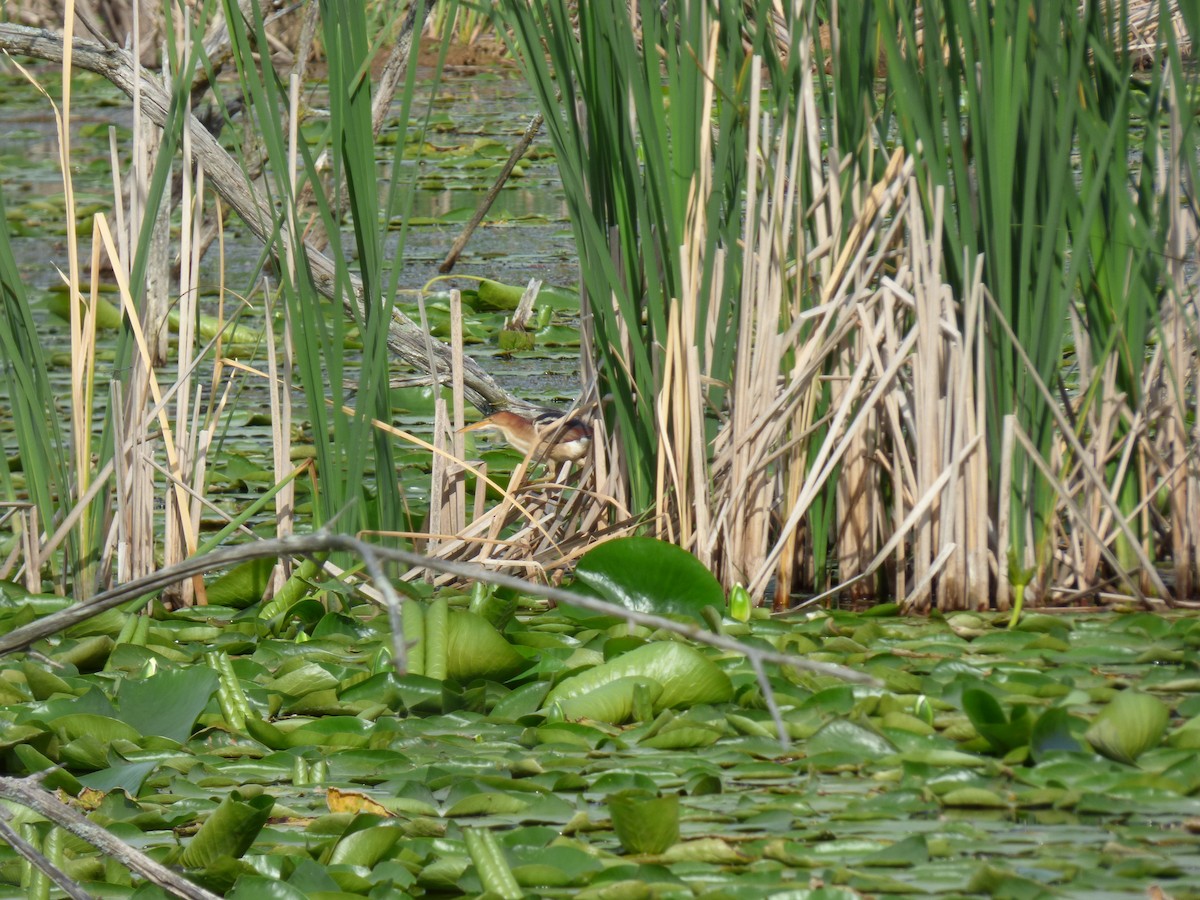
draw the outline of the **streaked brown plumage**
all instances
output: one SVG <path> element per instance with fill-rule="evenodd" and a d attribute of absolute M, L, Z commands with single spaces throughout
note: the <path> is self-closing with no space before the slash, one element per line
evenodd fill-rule
<path fill-rule="evenodd" d="M 464 432 L 491 430 L 500 433 L 510 445 L 524 454 L 531 454 L 534 461 L 545 459 L 555 462 L 578 461 L 588 452 L 592 438 L 592 428 L 579 418 L 564 419 L 561 413 L 550 409 L 541 409 L 530 413 L 519 413 L 507 410 L 498 411 L 462 429 Z"/>

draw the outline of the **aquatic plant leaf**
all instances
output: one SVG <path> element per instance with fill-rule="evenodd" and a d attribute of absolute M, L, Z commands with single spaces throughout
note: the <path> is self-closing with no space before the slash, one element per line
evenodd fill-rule
<path fill-rule="evenodd" d="M 205 585 L 208 602 L 213 605 L 244 608 L 260 600 L 263 596 L 276 562 L 275 558 L 263 558 L 250 560 L 236 566 Z"/>
<path fill-rule="evenodd" d="M 940 800 L 943 806 L 958 808 L 973 808 L 994 809 L 1005 808 L 1009 806 L 1008 802 L 996 792 L 986 788 L 972 786 L 959 788 L 949 791 L 941 796 Z"/>
<path fill-rule="evenodd" d="M 116 718 L 88 713 L 74 713 L 58 717 L 50 723 L 53 730 L 66 742 L 82 738 L 92 738 L 106 745 L 118 740 L 124 740 L 137 743 L 143 735 L 135 727 Z"/>
<path fill-rule="evenodd" d="M 552 707 L 555 703 L 583 697 L 611 682 L 630 677 L 641 677 L 661 684 L 663 689 L 653 706 L 656 712 L 667 708 L 686 707 L 701 703 L 725 703 L 732 695 L 732 685 L 727 675 L 710 659 L 689 645 L 675 642 L 655 642 L 635 649 L 603 664 L 566 679 L 552 689 L 546 699 L 546 707 Z"/>
<path fill-rule="evenodd" d="M 519 596 L 517 592 L 510 588 L 491 586 L 479 582 L 473 586 L 468 611 L 485 619 L 497 629 L 502 630 L 512 618 L 518 606 Z"/>
<path fill-rule="evenodd" d="M 1169 717 L 1169 709 L 1161 700 L 1150 695 L 1130 690 L 1126 690 L 1117 695 L 1098 715 L 1085 734 L 1086 741 L 1099 753 L 1111 759 L 1133 765 L 1142 753 L 1158 745 L 1164 735 Z"/>
<path fill-rule="evenodd" d="M 690 553 L 677 546 L 647 537 L 628 537 L 605 542 L 584 554 L 576 569 L 573 589 L 627 609 L 662 615 L 683 615 L 703 621 L 702 609 L 707 606 L 723 612 L 725 605 L 724 593 L 719 582 L 711 572 Z M 594 615 L 563 605 L 562 612 L 579 616 Z"/>
<path fill-rule="evenodd" d="M 79 777 L 79 785 L 106 794 L 115 790 L 121 790 L 132 796 L 137 796 L 147 776 L 159 766 L 159 760 L 122 763 Z"/>
<path fill-rule="evenodd" d="M 525 665 L 525 659 L 486 618 L 464 610 L 454 610 L 449 613 L 447 628 L 446 668 L 448 676 L 463 682 L 478 678 L 486 678 L 502 681 L 518 673 Z"/>
<path fill-rule="evenodd" d="M 226 895 L 227 900 L 307 900 L 308 894 L 293 886 L 276 878 L 262 876 L 240 877 L 235 883 L 233 890 Z"/>
<path fill-rule="evenodd" d="M 223 857 L 240 858 L 250 847 L 266 823 L 274 806 L 274 800 L 270 795 L 262 794 L 245 799 L 235 790 L 218 805 L 186 847 L 179 859 L 179 864 L 185 868 L 204 868 Z"/>
<path fill-rule="evenodd" d="M 127 680 L 122 682 L 117 692 L 120 719 L 135 728 L 143 735 L 156 735 L 180 742 L 185 741 L 192 733 L 193 726 L 219 685 L 219 677 L 212 669 L 198 667 L 190 669 L 176 669 L 162 671 L 144 680 Z"/>
<path fill-rule="evenodd" d="M 1169 739 L 1170 745 L 1178 749 L 1200 750 L 1200 715 L 1190 720 L 1173 732 Z"/>
<path fill-rule="evenodd" d="M 900 840 L 888 847 L 880 849 L 864 858 L 862 864 L 867 866 L 882 867 L 909 867 L 928 862 L 930 857 L 927 841 L 924 835 L 914 834 Z"/>
<path fill-rule="evenodd" d="M 809 756 L 824 753 L 841 753 L 860 760 L 872 760 L 895 752 L 895 748 L 887 738 L 864 726 L 846 719 L 836 719 L 821 727 L 807 742 L 804 749 Z"/>
<path fill-rule="evenodd" d="M 661 853 L 679 841 L 679 808 L 678 797 L 674 795 L 658 797 L 639 791 L 624 791 L 610 795 L 607 802 L 614 830 L 623 848 L 630 853 L 647 854 Z"/>
<path fill-rule="evenodd" d="M 381 824 L 373 815 L 358 816 L 353 824 L 336 844 L 329 856 L 328 863 L 372 867 L 387 856 L 403 834 L 400 828 L 387 824 Z"/>
<path fill-rule="evenodd" d="M 300 748 L 313 746 L 326 747 L 362 747 L 368 743 L 373 724 L 352 716 L 326 716 L 306 723 L 284 735 L 285 746 L 292 748 Z"/>
<path fill-rule="evenodd" d="M 974 688 L 963 691 L 962 698 L 963 708 L 976 731 L 999 753 L 1007 753 L 1017 748 L 1026 746 L 1029 742 L 1033 723 L 1028 707 L 1023 705 L 1015 706 L 1010 717 L 992 694 L 985 690 Z"/>
<path fill-rule="evenodd" d="M 1057 751 L 1067 751 L 1072 752 L 1082 750 L 1081 746 L 1070 730 L 1071 717 L 1066 708 L 1054 707 L 1045 711 L 1034 723 L 1030 738 L 1030 751 L 1035 761 L 1039 760 L 1049 753 Z"/>
<path fill-rule="evenodd" d="M 697 749 L 713 745 L 723 736 L 718 730 L 697 725 L 684 725 L 680 727 L 667 728 L 639 742 L 639 747 L 667 750 L 682 750 Z"/>
<path fill-rule="evenodd" d="M 630 720 L 634 711 L 636 691 L 639 685 L 648 692 L 650 703 L 654 704 L 663 693 L 663 686 L 659 682 L 639 676 L 627 676 L 609 682 L 583 695 L 557 700 L 559 708 L 566 719 L 587 719 L 617 725 Z"/>
<path fill-rule="evenodd" d="M 459 799 L 446 810 L 445 815 L 450 818 L 472 816 L 488 816 L 520 813 L 529 806 L 529 801 L 512 793 L 503 793 L 496 791 L 473 794 Z"/>

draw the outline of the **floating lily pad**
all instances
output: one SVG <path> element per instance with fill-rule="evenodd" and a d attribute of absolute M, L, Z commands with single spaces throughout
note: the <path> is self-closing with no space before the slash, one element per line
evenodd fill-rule
<path fill-rule="evenodd" d="M 551 690 L 546 699 L 547 708 L 561 702 L 568 702 L 578 715 L 598 720 L 608 707 L 609 699 L 602 696 L 602 701 L 591 705 L 587 699 L 595 692 L 609 684 L 629 678 L 647 680 L 655 682 L 663 688 L 653 703 L 655 711 L 704 703 L 716 703 L 728 700 L 732 694 L 732 685 L 727 675 L 707 657 L 691 646 L 673 642 L 657 642 L 640 647 L 564 681 Z M 591 710 L 601 715 L 590 715 Z"/>
<path fill-rule="evenodd" d="M 679 808 L 678 797 L 673 795 L 658 797 L 637 791 L 627 791 L 609 795 L 608 806 L 614 830 L 623 847 L 629 852 L 651 854 L 664 852 L 679 840 Z"/>
<path fill-rule="evenodd" d="M 630 610 L 663 615 L 681 615 L 704 621 L 702 611 L 706 606 L 723 611 L 725 604 L 724 590 L 713 574 L 691 554 L 675 545 L 646 537 L 628 537 L 605 542 L 584 554 L 576 569 L 572 589 Z M 593 614 L 565 604 L 561 610 L 570 616 L 585 617 Z"/>
<path fill-rule="evenodd" d="M 1155 697 L 1130 690 L 1121 693 L 1101 711 L 1085 734 L 1086 740 L 1098 752 L 1112 759 L 1132 765 L 1146 751 L 1158 745 L 1165 732 L 1170 713 L 1165 704 Z"/>

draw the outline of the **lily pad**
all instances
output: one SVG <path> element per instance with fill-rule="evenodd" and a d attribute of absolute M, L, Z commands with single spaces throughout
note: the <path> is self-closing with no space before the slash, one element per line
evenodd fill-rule
<path fill-rule="evenodd" d="M 652 614 L 685 616 L 703 622 L 703 609 L 708 606 L 723 612 L 725 604 L 724 591 L 715 576 L 689 552 L 671 544 L 647 537 L 626 537 L 603 543 L 584 554 L 576 569 L 573 590 L 627 609 Z M 560 609 L 569 616 L 585 618 L 595 614 L 565 604 Z"/>
<path fill-rule="evenodd" d="M 1156 697 L 1129 690 L 1119 694 L 1102 710 L 1085 734 L 1086 741 L 1098 752 L 1111 759 L 1131 765 L 1146 751 L 1158 745 L 1164 735 L 1169 717 L 1169 708 Z"/>
<path fill-rule="evenodd" d="M 679 808 L 678 797 L 674 795 L 658 797 L 637 791 L 615 793 L 607 799 L 614 831 L 622 845 L 629 853 L 660 854 L 679 841 Z"/>
<path fill-rule="evenodd" d="M 180 865 L 186 868 L 203 868 L 224 857 L 239 858 L 251 846 L 268 819 L 274 804 L 274 799 L 265 793 L 246 799 L 236 791 L 224 799 L 204 823 L 185 849 L 179 860 Z"/>
<path fill-rule="evenodd" d="M 1003 754 L 1029 744 L 1033 726 L 1033 718 L 1027 706 L 1019 704 L 1013 708 L 1011 715 L 1007 715 L 997 699 L 987 691 L 975 688 L 964 691 L 962 698 L 963 708 L 975 729 L 996 752 Z"/>
<path fill-rule="evenodd" d="M 492 624 L 481 616 L 464 610 L 455 610 L 450 613 L 448 626 L 447 669 L 449 676 L 464 682 L 481 677 L 502 681 L 514 675 L 524 667 L 526 661 Z"/>
<path fill-rule="evenodd" d="M 714 662 L 690 645 L 673 642 L 655 642 L 638 648 L 575 676 L 566 679 L 549 692 L 546 701 L 547 708 L 565 701 L 574 701 L 571 707 L 577 714 L 596 719 L 608 701 L 589 706 L 585 699 L 606 685 L 627 678 L 642 678 L 657 682 L 663 688 L 653 705 L 656 712 L 669 708 L 687 707 L 702 703 L 717 703 L 727 701 L 732 695 L 732 685 L 728 677 Z"/>

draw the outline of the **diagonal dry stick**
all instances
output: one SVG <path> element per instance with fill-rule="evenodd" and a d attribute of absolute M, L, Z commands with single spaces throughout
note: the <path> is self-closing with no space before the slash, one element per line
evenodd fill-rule
<path fill-rule="evenodd" d="M 862 684 L 879 686 L 879 682 L 869 675 L 850 668 L 750 646 L 733 638 L 661 616 L 631 610 L 563 589 L 534 583 L 488 570 L 474 564 L 434 558 L 407 551 L 378 546 L 349 536 L 319 532 L 273 539 L 217 550 L 182 562 L 95 596 L 92 600 L 63 610 L 0 636 L 0 656 L 26 648 L 33 643 L 110 609 L 179 581 L 213 569 L 228 567 L 253 559 L 286 555 L 307 556 L 334 551 L 346 552 L 365 559 L 386 560 L 408 566 L 422 566 L 469 580 L 492 584 L 615 617 L 653 629 L 661 629 L 716 648 L 745 655 L 751 662 L 756 659 Z M 371 577 L 386 582 L 377 567 Z M 390 589 L 390 584 L 375 586 Z"/>
<path fill-rule="evenodd" d="M 141 851 L 124 842 L 39 786 L 35 777 L 29 778 L 0 777 L 0 798 L 19 804 L 32 810 L 119 861 L 134 873 L 162 888 L 172 895 L 190 900 L 220 900 L 216 895 L 193 883 Z"/>
<path fill-rule="evenodd" d="M 5 812 L 0 812 L 0 840 L 6 843 L 20 856 L 43 872 L 72 900 L 93 900 L 93 896 L 85 891 L 33 845 L 12 828 L 5 819 Z M 0 798 L 5 796 L 6 779 L 0 779 Z"/>

